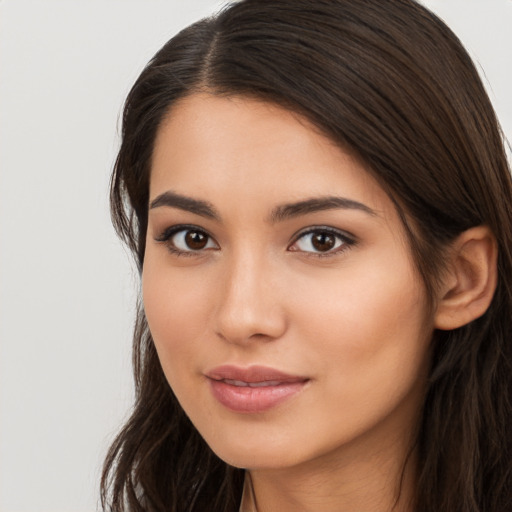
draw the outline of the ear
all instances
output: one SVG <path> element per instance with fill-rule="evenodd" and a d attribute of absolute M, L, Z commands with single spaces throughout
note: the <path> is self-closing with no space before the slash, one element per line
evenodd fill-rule
<path fill-rule="evenodd" d="M 484 314 L 491 302 L 496 288 L 497 280 L 497 246 L 495 238 L 490 229 L 485 226 L 478 226 L 465 231 L 452 243 L 449 254 L 448 270 L 445 275 L 434 319 L 435 328 L 443 330 L 451 330 L 465 325 Z"/>

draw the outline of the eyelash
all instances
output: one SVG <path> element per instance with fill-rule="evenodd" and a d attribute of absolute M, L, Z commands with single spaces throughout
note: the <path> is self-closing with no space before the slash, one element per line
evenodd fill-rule
<path fill-rule="evenodd" d="M 313 251 L 301 251 L 309 257 L 314 257 L 321 258 L 332 257 L 344 252 L 356 244 L 356 240 L 354 236 L 340 230 L 326 226 L 312 226 L 298 233 L 294 238 L 294 240 L 289 247 L 291 247 L 308 235 L 317 234 L 325 234 L 333 236 L 336 239 L 341 242 L 339 246 L 324 252 L 320 251 L 317 252 Z M 293 250 L 293 252 L 298 251 L 300 250 Z"/>
<path fill-rule="evenodd" d="M 209 249 L 201 249 L 197 250 L 191 249 L 186 251 L 178 248 L 172 243 L 172 238 L 180 232 L 188 233 L 186 232 L 195 232 L 206 236 L 210 240 L 214 240 L 205 230 L 194 225 L 177 225 L 165 229 L 159 236 L 155 238 L 155 241 L 165 244 L 168 250 L 174 255 L 187 257 L 196 256 Z"/>
<path fill-rule="evenodd" d="M 293 242 L 288 246 L 288 250 L 292 252 L 301 252 L 310 257 L 322 258 L 335 256 L 347 250 L 356 244 L 356 240 L 354 236 L 334 228 L 326 226 L 312 226 L 300 232 L 293 237 Z M 193 232 L 201 234 L 207 237 L 208 241 L 213 241 L 218 248 L 217 242 L 203 229 L 194 225 L 177 225 L 165 229 L 155 240 L 166 245 L 168 250 L 175 255 L 188 257 L 193 256 L 197 256 L 213 248 L 182 250 L 176 247 L 172 242 L 172 238 L 180 232 Z M 335 243 L 341 242 L 338 246 L 325 252 L 319 251 L 302 251 L 299 249 L 290 249 L 297 243 L 308 235 L 314 234 L 325 234 L 333 236 L 337 240 Z"/>

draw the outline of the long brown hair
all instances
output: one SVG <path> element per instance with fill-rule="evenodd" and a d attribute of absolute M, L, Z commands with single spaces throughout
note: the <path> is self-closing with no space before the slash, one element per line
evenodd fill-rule
<path fill-rule="evenodd" d="M 429 384 L 417 442 L 420 463 L 416 494 L 416 512 L 504 512 L 512 508 L 512 183 L 498 122 L 473 63 L 455 35 L 436 16 L 412 0 L 244 0 L 228 6 L 216 16 L 197 22 L 170 40 L 147 65 L 130 92 L 124 107 L 122 141 L 112 178 L 111 203 L 113 220 L 120 237 L 128 244 L 142 270 L 147 225 L 149 182 L 153 145 L 160 123 L 176 100 L 203 89 L 215 94 L 251 96 L 280 105 L 306 117 L 333 141 L 356 152 L 394 201 L 407 231 L 415 261 L 431 295 L 442 267 L 443 249 L 461 232 L 476 225 L 487 225 L 497 238 L 499 282 L 491 305 L 484 316 L 454 331 L 434 333 Z M 113 444 L 106 460 L 102 480 L 103 507 L 110 511 L 225 512 L 238 510 L 244 471 L 230 467 L 214 455 L 183 412 L 163 375 L 143 312 L 139 306 L 134 338 L 134 367 L 136 399 L 132 415 Z"/>

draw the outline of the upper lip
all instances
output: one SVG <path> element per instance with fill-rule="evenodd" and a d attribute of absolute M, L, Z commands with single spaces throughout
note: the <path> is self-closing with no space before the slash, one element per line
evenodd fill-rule
<path fill-rule="evenodd" d="M 254 365 L 246 368 L 229 365 L 224 365 L 213 368 L 206 373 L 206 376 L 211 379 L 220 381 L 224 380 L 245 382 L 247 383 L 270 382 L 289 383 L 306 381 L 309 378 L 302 376 L 292 375 L 270 367 Z"/>

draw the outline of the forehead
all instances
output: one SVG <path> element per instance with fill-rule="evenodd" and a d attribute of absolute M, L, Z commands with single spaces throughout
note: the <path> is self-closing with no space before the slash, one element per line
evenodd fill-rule
<path fill-rule="evenodd" d="M 194 93 L 175 104 L 161 125 L 156 138 L 152 162 L 150 193 L 151 198 L 169 189 L 179 193 L 195 196 L 215 202 L 217 193 L 221 202 L 240 200 L 247 206 L 252 200 L 282 202 L 329 194 L 341 195 L 360 201 L 371 202 L 376 210 L 388 208 L 390 200 L 359 159 L 330 140 L 307 120 L 295 113 L 275 105 L 244 97 L 228 97 Z"/>

